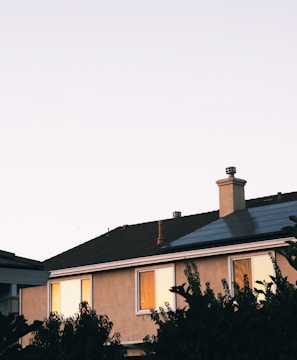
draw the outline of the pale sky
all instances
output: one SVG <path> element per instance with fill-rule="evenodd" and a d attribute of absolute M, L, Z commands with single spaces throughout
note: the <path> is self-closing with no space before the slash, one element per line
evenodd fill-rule
<path fill-rule="evenodd" d="M 0 249 L 38 260 L 43 260 L 102 234 L 118 226 L 169 218 L 176 209 L 187 215 L 218 209 L 218 192 L 216 180 L 225 177 L 225 166 L 237 166 L 237 177 L 247 180 L 246 199 L 284 192 L 297 191 L 296 147 L 297 87 L 297 0 L 259 0 L 255 1 L 189 0 L 58 0 L 0 0 L 0 237 Z"/>

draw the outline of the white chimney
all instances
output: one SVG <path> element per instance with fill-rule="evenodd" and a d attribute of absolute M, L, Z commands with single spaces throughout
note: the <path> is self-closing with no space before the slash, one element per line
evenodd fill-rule
<path fill-rule="evenodd" d="M 220 217 L 226 216 L 238 210 L 245 209 L 245 201 L 244 188 L 246 181 L 242 179 L 236 178 L 234 176 L 236 172 L 236 167 L 226 167 L 226 174 L 230 176 L 224 179 L 221 179 L 216 182 L 219 187 L 219 213 Z"/>

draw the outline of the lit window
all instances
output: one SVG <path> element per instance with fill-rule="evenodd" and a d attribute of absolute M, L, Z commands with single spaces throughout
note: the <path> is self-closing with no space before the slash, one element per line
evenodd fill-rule
<path fill-rule="evenodd" d="M 65 317 L 69 317 L 77 313 L 79 309 L 79 305 L 82 301 L 86 301 L 91 306 L 91 282 L 89 278 L 85 279 L 77 279 L 67 280 L 56 282 L 52 282 L 50 286 L 50 312 L 57 312 Z"/>
<path fill-rule="evenodd" d="M 168 290 L 174 285 L 174 270 L 173 266 L 162 267 L 155 269 L 146 269 L 137 271 L 137 312 L 139 313 L 148 312 L 152 309 L 157 309 L 161 307 L 165 308 L 165 304 L 169 304 L 171 308 L 175 308 L 174 294 Z"/>
<path fill-rule="evenodd" d="M 249 287 L 253 289 L 256 288 L 260 289 L 261 285 L 257 284 L 256 281 L 264 281 L 267 283 L 271 282 L 270 275 L 274 276 L 275 272 L 273 266 L 273 264 L 268 254 L 262 254 L 260 255 L 255 255 L 246 257 L 234 258 L 231 261 L 231 267 L 232 283 L 236 283 L 240 288 L 243 288 L 244 284 L 243 280 L 245 275 L 247 276 L 249 283 Z"/>

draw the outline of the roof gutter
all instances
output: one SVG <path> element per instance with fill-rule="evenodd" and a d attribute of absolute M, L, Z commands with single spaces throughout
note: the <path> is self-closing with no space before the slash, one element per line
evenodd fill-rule
<path fill-rule="evenodd" d="M 157 263 L 163 263 L 190 259 L 204 257 L 250 251 L 270 249 L 286 246 L 286 241 L 295 241 L 295 237 L 286 237 L 288 238 L 263 240 L 254 242 L 229 245 L 186 251 L 149 256 L 102 263 L 95 264 L 75 267 L 55 270 L 50 271 L 50 278 L 54 278 L 63 276 L 67 276 L 97 272 L 117 269 L 150 265 Z"/>

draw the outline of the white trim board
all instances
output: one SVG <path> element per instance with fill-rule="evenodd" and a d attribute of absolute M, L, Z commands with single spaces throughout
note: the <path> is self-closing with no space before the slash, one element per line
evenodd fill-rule
<path fill-rule="evenodd" d="M 82 274 L 124 268 L 134 267 L 157 264 L 168 262 L 177 261 L 210 256 L 229 254 L 240 252 L 253 251 L 269 249 L 285 246 L 287 240 L 296 241 L 295 237 L 288 237 L 288 238 L 258 241 L 246 243 L 237 244 L 200 249 L 171 253 L 121 260 L 75 267 L 55 270 L 51 270 L 50 278 Z"/>

